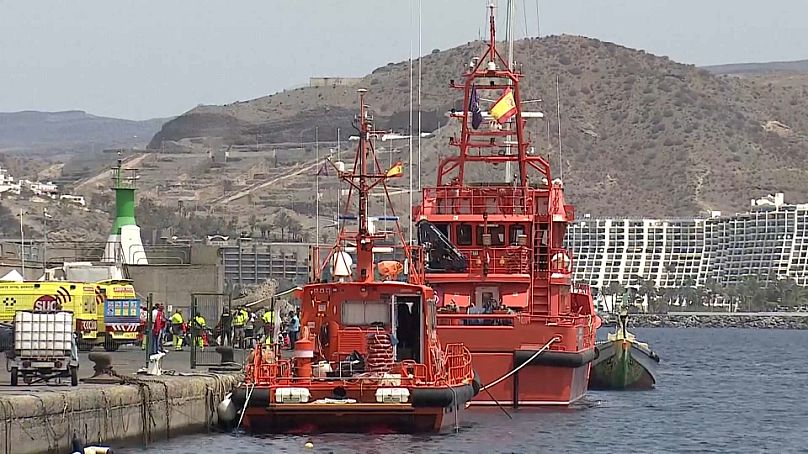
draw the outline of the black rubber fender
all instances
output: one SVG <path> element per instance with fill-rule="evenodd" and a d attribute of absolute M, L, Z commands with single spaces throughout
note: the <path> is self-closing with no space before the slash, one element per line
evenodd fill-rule
<path fill-rule="evenodd" d="M 482 384 L 479 375 L 475 369 L 473 372 L 472 388 L 474 397 L 475 396 L 477 396 L 482 388 Z"/>
<path fill-rule="evenodd" d="M 474 397 L 475 393 L 472 384 L 458 386 L 451 388 L 416 388 L 411 391 L 412 403 L 413 407 L 451 407 L 457 404 L 457 406 L 463 406 Z"/>
<path fill-rule="evenodd" d="M 528 366 L 545 366 L 575 368 L 583 366 L 592 362 L 597 356 L 595 347 L 579 352 L 569 352 L 547 351 L 540 354 L 531 361 Z M 537 351 L 523 350 L 516 350 L 514 354 L 515 367 L 522 365 L 534 355 Z"/>
<path fill-rule="evenodd" d="M 269 406 L 271 399 L 271 393 L 270 389 L 264 388 L 257 388 L 252 391 L 248 407 L 265 407 Z M 246 387 L 242 386 L 233 390 L 231 398 L 236 407 L 240 411 L 244 406 L 248 390 Z"/>

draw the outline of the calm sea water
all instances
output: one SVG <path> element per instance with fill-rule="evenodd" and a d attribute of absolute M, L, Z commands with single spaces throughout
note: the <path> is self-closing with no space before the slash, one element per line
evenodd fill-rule
<path fill-rule="evenodd" d="M 571 408 L 539 410 L 511 410 L 512 420 L 496 409 L 470 410 L 458 433 L 434 435 L 351 435 L 329 434 L 312 437 L 313 449 L 303 448 L 308 437 L 278 436 L 259 438 L 246 435 L 218 434 L 179 438 L 144 448 L 131 448 L 115 452 L 189 454 L 218 453 L 238 454 L 295 453 L 386 453 L 391 452 L 428 453 L 564 453 L 767 452 L 808 452 L 808 332 L 804 331 L 718 329 L 656 329 L 634 329 L 637 337 L 650 343 L 662 358 L 657 390 L 645 392 L 590 392 L 584 401 Z"/>

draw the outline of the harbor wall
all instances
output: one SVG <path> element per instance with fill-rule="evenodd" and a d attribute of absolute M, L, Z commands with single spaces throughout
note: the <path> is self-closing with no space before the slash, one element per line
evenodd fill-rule
<path fill-rule="evenodd" d="M 662 327 L 685 328 L 744 328 L 767 329 L 808 329 L 808 313 L 789 313 L 785 314 L 769 313 L 712 313 L 686 314 L 670 313 L 666 314 L 632 314 L 627 325 L 631 327 Z"/>
<path fill-rule="evenodd" d="M 216 406 L 240 379 L 237 375 L 201 374 L 197 376 L 167 377 L 144 379 L 130 379 L 130 385 L 95 385 L 58 392 L 44 392 L 0 397 L 0 410 L 3 420 L 0 437 L 4 454 L 70 453 L 71 438 L 76 434 L 86 443 L 104 446 L 118 446 L 131 443 L 142 445 L 184 434 L 206 431 L 216 420 Z"/>
<path fill-rule="evenodd" d="M 154 301 L 171 305 L 175 308 L 187 309 L 191 306 L 191 293 L 217 293 L 222 292 L 224 284 L 224 276 L 223 267 L 218 264 L 192 264 L 188 265 L 128 265 L 128 272 L 133 281 L 138 293 L 145 297 L 150 293 L 154 293 Z"/>

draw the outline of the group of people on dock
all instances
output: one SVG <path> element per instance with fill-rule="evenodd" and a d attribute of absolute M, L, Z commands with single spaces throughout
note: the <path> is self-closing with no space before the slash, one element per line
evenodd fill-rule
<path fill-rule="evenodd" d="M 198 349 L 210 345 L 225 345 L 237 348 L 253 348 L 257 342 L 263 342 L 267 347 L 279 342 L 282 348 L 292 348 L 298 338 L 300 330 L 299 310 L 291 311 L 280 317 L 277 324 L 275 311 L 263 308 L 255 311 L 243 305 L 232 310 L 227 307 L 223 308 L 217 324 L 211 329 L 202 313 L 196 313 L 190 321 L 185 319 L 182 309 L 178 308 L 168 317 L 163 304 L 157 303 L 152 311 L 152 328 L 149 346 L 151 354 L 165 351 L 165 343 L 171 342 L 175 351 L 183 351 L 185 345 L 195 342 Z M 141 348 L 146 349 L 147 342 L 145 335 Z"/>

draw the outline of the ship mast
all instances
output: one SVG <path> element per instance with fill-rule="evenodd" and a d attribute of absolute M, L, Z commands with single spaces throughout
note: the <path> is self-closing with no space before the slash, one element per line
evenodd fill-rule
<path fill-rule="evenodd" d="M 491 3 L 489 17 L 489 41 L 484 54 L 479 58 L 472 59 L 467 70 L 464 74 L 464 82 L 459 84 L 452 80 L 449 88 L 464 90 L 464 108 L 462 112 L 452 111 L 449 116 L 461 120 L 461 137 L 450 137 L 450 145 L 458 147 L 460 152 L 457 156 L 451 156 L 443 159 L 438 168 L 438 186 L 449 185 L 466 185 L 466 163 L 483 163 L 493 165 L 515 163 L 518 171 L 518 179 L 513 182 L 514 186 L 525 188 L 544 179 L 551 182 L 549 162 L 539 155 L 528 153 L 530 142 L 525 126 L 525 119 L 530 118 L 543 118 L 542 112 L 522 112 L 519 81 L 522 75 L 496 48 L 496 37 L 494 7 Z M 502 96 L 502 101 L 507 102 L 504 95 L 512 96 L 512 113 L 500 121 L 489 113 L 484 123 L 478 118 L 475 123 L 473 114 L 486 118 L 482 112 L 471 112 L 475 107 L 469 104 L 478 91 L 487 92 L 493 91 Z M 539 173 L 540 177 L 531 182 L 528 174 L 530 170 Z M 515 141 L 510 139 L 515 136 Z"/>
<path fill-rule="evenodd" d="M 403 165 L 399 163 L 395 165 L 398 169 L 383 169 L 376 155 L 371 138 L 384 133 L 376 130 L 372 126 L 373 119 L 364 100 L 367 89 L 361 88 L 357 90 L 360 106 L 358 115 L 353 122 L 358 132 L 357 152 L 352 172 L 335 166 L 339 176 L 350 188 L 344 207 L 344 217 L 352 218 L 349 213 L 353 193 L 356 192 L 358 200 L 357 221 L 356 231 L 350 231 L 344 225 L 337 236 L 337 241 L 324 264 L 328 263 L 333 256 L 336 260 L 344 260 L 344 255 L 350 247 L 347 243 L 355 243 L 356 259 L 356 271 L 353 281 L 368 282 L 374 280 L 374 245 L 376 241 L 387 238 L 387 232 L 376 232 L 370 225 L 371 218 L 368 212 L 370 191 L 381 186 L 384 192 L 384 201 L 389 208 L 396 227 L 393 234 L 403 250 L 405 260 L 409 267 L 409 282 L 418 283 L 423 282 L 423 272 L 413 261 L 412 252 L 414 246 L 409 245 L 405 239 L 388 191 L 387 179 L 403 173 Z"/>

